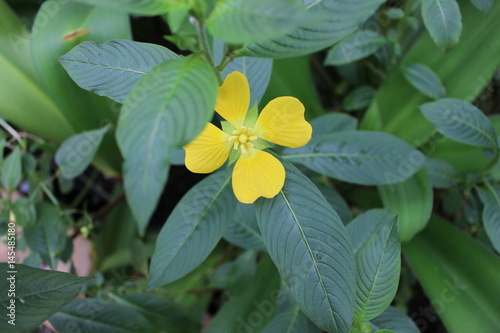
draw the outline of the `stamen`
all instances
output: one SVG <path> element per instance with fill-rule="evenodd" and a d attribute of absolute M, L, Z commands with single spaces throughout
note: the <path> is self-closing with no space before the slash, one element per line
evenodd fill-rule
<path fill-rule="evenodd" d="M 242 153 L 246 153 L 246 149 L 245 144 L 241 144 L 241 147 Z"/>
<path fill-rule="evenodd" d="M 253 141 L 258 139 L 258 137 L 256 136 L 251 136 L 247 139 L 250 141 Z"/>

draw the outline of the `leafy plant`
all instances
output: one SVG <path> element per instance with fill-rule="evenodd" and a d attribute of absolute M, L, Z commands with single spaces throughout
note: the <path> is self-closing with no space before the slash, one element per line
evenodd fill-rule
<path fill-rule="evenodd" d="M 317 332 L 344 333 L 443 331 L 453 332 L 493 332 L 499 329 L 500 259 L 500 118 L 497 105 L 500 38 L 496 35 L 500 4 L 492 1 L 458 0 L 352 1 L 330 0 L 245 1 L 233 0 L 93 0 L 0 2 L 0 181 L 2 193 L 0 222 L 7 251 L 2 264 L 2 307 L 8 311 L 0 323 L 3 332 L 26 332 L 50 325 L 55 331 L 106 332 Z M 82 258 L 83 241 L 90 244 Z"/>

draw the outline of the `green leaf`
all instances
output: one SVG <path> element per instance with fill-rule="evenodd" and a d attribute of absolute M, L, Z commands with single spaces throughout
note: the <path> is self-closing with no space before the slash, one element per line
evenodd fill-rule
<path fill-rule="evenodd" d="M 39 83 L 31 56 L 29 41 L 30 33 L 16 14 L 4 1 L 0 1 L 0 49 L 0 70 L 2 74 L 0 78 L 0 90 L 2 94 L 0 101 L 0 114 L 14 124 L 20 127 L 25 131 L 47 139 L 59 142 L 73 133 L 72 128 L 63 116 L 62 112 Z M 31 112 L 36 108 L 37 112 Z"/>
<path fill-rule="evenodd" d="M 208 64 L 195 56 L 191 56 L 180 60 L 171 60 L 160 64 L 140 79 L 127 98 L 122 109 L 116 135 L 120 149 L 124 157 L 124 182 L 130 207 L 138 222 L 139 232 L 143 233 L 159 199 L 168 175 L 170 154 L 173 148 L 185 145 L 197 136 L 203 129 L 212 116 L 216 98 L 218 84 L 214 73 Z"/>
<path fill-rule="evenodd" d="M 161 230 L 156 243 L 156 248 L 151 261 L 151 276 L 148 285 L 150 289 L 175 281 L 190 272 L 206 259 L 222 237 L 233 213 L 236 202 L 230 184 L 231 174 L 228 170 L 213 174 L 196 185 L 181 199 Z"/>
<path fill-rule="evenodd" d="M 0 268 L 2 277 L 0 280 L 0 288 L 2 291 L 0 298 L 0 303 L 4 312 L 0 321 L 0 328 L 4 333 L 17 332 L 22 332 L 35 330 L 44 321 L 75 297 L 83 284 L 91 278 L 87 277 L 79 277 L 71 274 L 34 268 L 20 264 L 15 264 L 14 270 L 6 263 L 0 263 Z M 13 311 L 7 308 L 14 303 L 14 316 L 8 316 Z M 15 326 L 7 321 L 14 320 Z M 13 294 L 10 294 L 12 288 Z M 14 279 L 10 278 L 14 275 Z"/>
<path fill-rule="evenodd" d="M 439 47 L 448 48 L 458 43 L 462 29 L 462 19 L 460 9 L 456 1 L 457 0 L 422 0 L 422 15 L 424 23 L 434 41 Z"/>
<path fill-rule="evenodd" d="M 397 218 L 387 219 L 383 217 L 383 221 L 367 221 L 362 227 L 369 228 L 376 224 L 377 228 L 371 233 L 359 248 L 355 254 L 357 277 L 357 287 L 355 309 L 355 320 L 360 323 L 374 318 L 384 311 L 391 303 L 397 291 L 401 266 L 400 258 L 401 252 L 397 224 Z"/>
<path fill-rule="evenodd" d="M 474 4 L 474 6 L 484 13 L 488 13 L 490 10 L 493 4 L 493 0 L 471 0 L 472 4 Z"/>
<path fill-rule="evenodd" d="M 425 168 L 428 173 L 434 188 L 448 188 L 453 186 L 457 184 L 458 178 L 457 172 L 455 171 L 454 167 L 447 162 L 441 159 L 430 158 L 426 160 L 425 164 Z"/>
<path fill-rule="evenodd" d="M 242 279 L 247 284 L 242 293 L 232 295 L 226 303 L 221 307 L 204 332 L 209 333 L 234 332 L 259 332 L 271 318 L 275 311 L 275 307 L 279 301 L 277 297 L 279 290 L 280 278 L 270 258 L 266 255 L 258 264 L 256 273 L 251 283 L 248 284 L 247 277 L 243 276 Z"/>
<path fill-rule="evenodd" d="M 21 170 L 22 172 L 21 159 L 21 151 L 17 146 L 9 155 L 5 160 L 1 169 L 1 174 L 0 174 L 2 185 L 9 189 L 14 189 L 18 186 L 21 181 L 22 177 Z"/>
<path fill-rule="evenodd" d="M 353 245 L 354 253 L 357 253 L 365 244 L 369 240 L 371 236 L 385 226 L 391 224 L 395 217 L 388 209 L 371 209 L 359 215 L 348 224 L 347 225 L 347 230 Z"/>
<path fill-rule="evenodd" d="M 16 222 L 19 226 L 24 227 L 33 227 L 37 219 L 35 206 L 30 198 L 20 197 L 13 203 L 12 207 L 12 211 L 15 217 Z"/>
<path fill-rule="evenodd" d="M 269 59 L 249 57 L 238 57 L 231 60 L 221 74 L 222 78 L 225 79 L 228 75 L 234 71 L 238 71 L 246 75 L 250 88 L 250 106 L 252 106 L 256 103 L 260 102 L 269 84 L 271 76 L 273 64 L 273 60 Z M 216 63 L 220 63 L 224 55 L 224 41 L 217 38 L 214 39 L 214 60 Z"/>
<path fill-rule="evenodd" d="M 384 206 L 390 209 L 394 214 L 398 216 L 398 227 L 401 242 L 409 241 L 415 234 L 424 229 L 428 222 L 432 212 L 433 204 L 433 196 L 432 185 L 429 176 L 425 170 L 421 170 L 407 180 L 401 183 L 389 185 L 379 186 L 378 190 Z"/>
<path fill-rule="evenodd" d="M 284 310 L 279 311 L 263 330 L 262 333 L 275 333 L 279 332 L 292 333 L 319 333 L 322 331 L 308 320 L 310 319 L 305 316 L 297 305 L 294 305 Z"/>
<path fill-rule="evenodd" d="M 383 36 L 376 32 L 369 30 L 359 30 L 343 40 L 330 49 L 324 61 L 325 65 L 344 65 L 366 57 L 374 53 L 387 42 Z"/>
<path fill-rule="evenodd" d="M 388 134 L 379 132 L 346 131 L 322 136 L 303 147 L 294 149 L 286 148 L 283 152 L 283 158 L 303 165 L 314 171 L 343 181 L 365 185 L 376 185 L 397 183 L 408 179 L 423 166 L 425 158 L 421 153 L 399 139 Z"/>
<path fill-rule="evenodd" d="M 125 306 L 138 312 L 153 324 L 157 332 L 163 331 L 171 333 L 195 333 L 200 331 L 199 325 L 188 312 L 168 298 L 160 294 L 148 292 L 133 292 L 122 295 L 109 292 L 105 294 L 118 304 Z"/>
<path fill-rule="evenodd" d="M 353 317 L 355 273 L 353 256 L 349 237 L 339 217 L 317 188 L 291 164 L 284 162 L 287 177 L 285 185 L 280 193 L 273 199 L 260 199 L 255 203 L 258 222 L 268 251 L 279 271 L 282 279 L 288 286 L 293 297 L 302 310 L 318 327 L 329 332 L 349 332 Z"/>
<path fill-rule="evenodd" d="M 67 179 L 74 179 L 85 171 L 92 161 L 101 143 L 104 136 L 109 129 L 109 125 L 100 129 L 90 131 L 86 131 L 72 136 L 64 141 L 57 151 L 54 159 L 61 169 L 62 176 Z"/>
<path fill-rule="evenodd" d="M 74 81 L 82 88 L 102 96 L 108 97 L 119 103 L 123 103 L 128 95 L 139 79 L 157 65 L 165 61 L 180 58 L 178 55 L 166 48 L 159 45 L 123 40 L 112 40 L 101 44 L 91 41 L 81 43 L 59 58 L 59 61 Z"/>
<path fill-rule="evenodd" d="M 347 203 L 341 195 L 337 191 L 330 187 L 322 184 L 315 183 L 315 184 L 321 192 L 325 198 L 331 205 L 345 224 L 352 219 L 352 213 Z"/>
<path fill-rule="evenodd" d="M 443 86 L 438 76 L 428 67 L 424 65 L 418 64 L 412 63 L 414 64 L 408 64 L 401 67 L 402 72 L 406 80 L 422 93 L 432 98 L 437 99 L 442 98 L 446 96 L 446 90 Z"/>
<path fill-rule="evenodd" d="M 484 205 L 482 216 L 484 226 L 487 234 L 497 252 L 500 252 L 500 186 L 496 186 L 494 187 L 488 183 L 485 189 L 479 191 L 481 201 Z"/>
<path fill-rule="evenodd" d="M 305 24 L 286 34 L 271 40 L 247 44 L 240 55 L 277 58 L 295 57 L 312 53 L 330 46 L 356 31 L 377 9 L 386 0 L 359 0 L 355 1 L 331 0 L 323 0 L 314 4 L 309 7 L 307 15 L 316 19 Z"/>
<path fill-rule="evenodd" d="M 190 0 L 108 0 L 104 1 L 98 0 L 76 0 L 79 2 L 94 5 L 101 7 L 125 11 L 135 14 L 144 15 L 158 15 L 166 13 L 169 11 L 187 6 L 194 2 Z"/>
<path fill-rule="evenodd" d="M 475 240 L 458 230 L 450 224 L 434 216 L 427 228 L 410 242 L 403 244 L 403 252 L 414 274 L 422 286 L 425 292 L 432 301 L 432 305 L 449 333 L 489 332 L 496 332 L 498 328 L 498 309 L 500 309 L 500 284 L 496 282 L 500 280 L 500 258 Z M 423 330 L 429 327 L 424 324 L 419 328 Z M 424 319 L 419 316 L 419 323 Z"/>
<path fill-rule="evenodd" d="M 362 86 L 352 91 L 344 100 L 343 103 L 343 108 L 347 111 L 352 111 L 364 109 L 370 105 L 375 95 L 376 91 L 373 87 L 369 86 Z"/>
<path fill-rule="evenodd" d="M 409 317 L 399 310 L 393 306 L 389 306 L 385 311 L 376 318 L 372 319 L 371 323 L 375 325 L 374 329 L 389 329 L 399 333 L 420 333 L 420 331 L 413 321 Z"/>
<path fill-rule="evenodd" d="M 104 123 L 115 123 L 119 114 L 110 100 L 84 90 L 77 86 L 62 67 L 58 59 L 77 45 L 86 40 L 92 40 L 96 42 L 104 42 L 111 39 L 131 39 L 129 16 L 121 10 L 93 7 L 71 1 L 62 2 L 58 0 L 50 0 L 44 2 L 38 12 L 33 26 L 37 27 L 36 32 L 31 35 L 30 43 L 32 58 L 40 80 L 50 95 L 51 95 L 75 133 L 102 127 Z M 120 173 L 121 158 L 113 136 L 108 136 L 104 139 L 97 155 L 96 164 L 105 172 L 110 175 L 116 175 Z"/>
<path fill-rule="evenodd" d="M 59 210 L 54 206 L 45 202 L 40 202 L 36 204 L 36 212 L 37 220 L 34 226 L 24 229 L 24 234 L 27 244 L 31 250 L 38 252 L 46 264 L 48 264 L 52 269 L 56 269 L 58 260 L 59 260 L 66 246 L 68 239 L 66 235 L 67 228 L 59 213 Z"/>
<path fill-rule="evenodd" d="M 224 234 L 224 239 L 233 244 L 248 250 L 263 250 L 265 247 L 259 230 L 254 208 L 252 205 L 243 204 L 238 202 L 236 208 L 235 213 L 230 222 Z"/>
<path fill-rule="evenodd" d="M 312 139 L 315 139 L 327 134 L 344 131 L 352 131 L 356 130 L 357 126 L 357 119 L 345 114 L 341 113 L 330 113 L 314 118 L 310 123 L 313 130 L 312 135 Z"/>
<path fill-rule="evenodd" d="M 219 2 L 207 20 L 206 24 L 209 30 L 214 36 L 233 44 L 241 44 L 245 43 L 265 40 L 280 36 L 296 28 L 304 15 L 305 9 L 299 0 L 276 0 L 271 2 L 264 0 L 243 1 L 239 0 L 227 0 Z"/>
<path fill-rule="evenodd" d="M 157 331 L 150 321 L 137 310 L 127 306 L 110 302 L 102 298 L 96 299 L 87 298 L 85 299 L 76 299 L 67 305 L 49 319 L 50 323 L 60 332 L 67 332 L 69 327 L 72 331 L 101 333 L 126 333 L 153 332 Z"/>
<path fill-rule="evenodd" d="M 437 131 L 449 138 L 459 142 L 484 147 L 497 147 L 497 135 L 490 120 L 477 108 L 473 105 L 467 102 L 456 99 L 448 98 L 421 105 L 420 109 L 423 115 L 436 127 Z"/>

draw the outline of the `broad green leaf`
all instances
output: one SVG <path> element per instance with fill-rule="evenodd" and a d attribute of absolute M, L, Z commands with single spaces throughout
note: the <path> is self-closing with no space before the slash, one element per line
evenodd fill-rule
<path fill-rule="evenodd" d="M 102 127 L 104 123 L 115 123 L 118 117 L 117 107 L 108 99 L 83 90 L 74 83 L 59 62 L 59 57 L 63 55 L 82 42 L 88 40 L 92 40 L 96 42 L 104 42 L 111 39 L 131 39 L 129 16 L 121 10 L 94 7 L 70 1 L 49 0 L 44 2 L 38 12 L 33 26 L 37 27 L 36 32 L 31 35 L 30 44 L 33 61 L 41 82 L 59 107 L 65 118 L 72 127 L 75 133 Z M 121 158 L 113 136 L 104 137 L 95 162 L 100 169 L 110 175 L 120 174 Z"/>
<path fill-rule="evenodd" d="M 487 234 L 497 252 L 500 252 L 500 186 L 493 187 L 489 182 L 484 190 L 479 191 L 480 196 L 481 200 L 484 205 L 482 216 L 484 226 Z"/>
<path fill-rule="evenodd" d="M 2 73 L 0 77 L 0 114 L 24 130 L 35 135 L 55 141 L 60 142 L 67 136 L 72 134 L 73 130 L 64 117 L 61 111 L 50 97 L 40 85 L 37 76 L 31 57 L 29 41 L 30 36 L 28 31 L 16 14 L 4 1 L 0 1 L 0 49 L 0 69 Z M 36 108 L 37 112 L 33 112 Z"/>
<path fill-rule="evenodd" d="M 301 309 L 318 327 L 329 332 L 348 332 L 353 319 L 355 272 L 353 255 L 350 240 L 341 220 L 317 188 L 291 164 L 284 162 L 287 178 L 282 190 L 274 199 L 259 199 L 255 204 L 258 222 L 266 247 L 278 270 L 284 283 L 290 288 L 290 293 Z"/>
<path fill-rule="evenodd" d="M 352 111 L 364 109 L 370 105 L 375 95 L 376 91 L 373 87 L 369 86 L 362 86 L 352 91 L 348 96 L 346 96 L 343 102 L 343 108 L 347 111 Z"/>
<path fill-rule="evenodd" d="M 310 320 L 305 316 L 297 305 L 294 305 L 284 310 L 279 312 L 278 312 L 272 320 L 267 325 L 261 333 L 275 333 L 279 332 L 288 333 L 319 333 L 322 331 L 320 329 L 310 322 Z"/>
<path fill-rule="evenodd" d="M 200 331 L 199 325 L 195 320 L 188 312 L 168 298 L 160 294 L 148 292 L 133 292 L 123 295 L 112 293 L 104 294 L 116 303 L 127 307 L 136 311 L 149 320 L 155 328 L 157 332 L 163 331 L 171 333 L 196 333 Z"/>
<path fill-rule="evenodd" d="M 370 238 L 374 234 L 384 227 L 391 224 L 395 217 L 388 209 L 371 209 L 357 216 L 346 226 L 353 246 L 354 253 L 356 254 L 365 244 Z"/>
<path fill-rule="evenodd" d="M 355 255 L 357 278 L 357 285 L 355 309 L 355 320 L 360 323 L 374 318 L 384 311 L 391 303 L 397 291 L 400 276 L 401 264 L 400 260 L 401 252 L 397 224 L 397 218 L 393 218 L 389 223 L 379 223 L 379 221 L 370 221 L 364 226 L 369 228 L 374 224 L 378 224 L 378 229 L 369 236 L 358 250 Z"/>
<path fill-rule="evenodd" d="M 299 0 L 275 0 L 271 2 L 264 0 L 243 1 L 239 0 L 227 0 L 219 2 L 207 20 L 206 24 L 212 35 L 233 44 L 240 44 L 271 39 L 287 33 L 296 28 L 303 18 L 305 11 L 303 6 Z"/>
<path fill-rule="evenodd" d="M 449 138 L 459 142 L 484 147 L 497 147 L 496 133 L 490 120 L 480 110 L 470 103 L 456 99 L 447 98 L 434 102 L 421 105 L 420 109 L 422 113 L 430 122 L 434 124 L 438 132 Z"/>
<path fill-rule="evenodd" d="M 329 51 L 324 62 L 327 65 L 344 65 L 366 57 L 374 53 L 386 43 L 386 39 L 378 33 L 370 30 L 360 30 L 341 41 L 332 48 Z"/>
<path fill-rule="evenodd" d="M 13 152 L 10 153 L 5 160 L 1 168 L 1 174 L 0 172 L 1 181 L 2 185 L 9 189 L 15 189 L 19 184 L 22 178 L 21 157 L 21 153 L 20 148 L 16 147 Z"/>
<path fill-rule="evenodd" d="M 424 166 L 431 180 L 433 188 L 448 188 L 453 186 L 457 184 L 458 179 L 458 175 L 453 166 L 452 166 L 447 162 L 441 159 L 429 158 L 431 159 L 427 159 Z"/>
<path fill-rule="evenodd" d="M 275 311 L 275 307 L 279 301 L 277 298 L 279 290 L 280 279 L 271 259 L 266 255 L 258 264 L 256 273 L 251 283 L 242 278 L 247 284 L 242 293 L 231 295 L 229 299 L 219 310 L 206 328 L 205 333 L 238 332 L 259 332 L 270 320 Z"/>
<path fill-rule="evenodd" d="M 393 306 L 389 306 L 385 311 L 376 318 L 372 319 L 370 322 L 374 325 L 374 329 L 389 329 L 394 331 L 398 333 L 420 333 L 420 331 L 414 322 L 405 314 Z"/>
<path fill-rule="evenodd" d="M 247 44 L 241 52 L 242 55 L 265 57 L 278 58 L 295 57 L 312 53 L 328 47 L 341 40 L 357 30 L 377 9 L 386 0 L 357 0 L 353 1 L 335 0 L 323 0 L 310 6 L 307 14 L 316 18 L 288 33 L 274 39 L 260 42 L 251 43 Z"/>
<path fill-rule="evenodd" d="M 484 13 L 488 13 L 491 8 L 493 4 L 493 0 L 471 0 L 471 1 L 474 5 L 477 8 Z"/>
<path fill-rule="evenodd" d="M 425 158 L 421 153 L 399 139 L 388 134 L 379 132 L 346 131 L 322 136 L 303 147 L 294 149 L 286 148 L 283 152 L 283 158 L 303 165 L 314 171 L 343 181 L 365 185 L 377 185 L 398 183 L 409 178 L 423 166 Z"/>
<path fill-rule="evenodd" d="M 413 236 L 423 229 L 427 224 L 431 215 L 433 206 L 433 196 L 432 185 L 429 176 L 425 170 L 421 170 L 410 178 L 401 183 L 389 185 L 379 186 L 378 190 L 385 207 L 391 210 L 394 214 L 398 216 L 398 225 L 400 240 L 404 242 L 411 240 Z"/>
<path fill-rule="evenodd" d="M 159 45 L 123 40 L 111 40 L 101 44 L 91 41 L 79 44 L 69 52 L 59 58 L 60 62 L 74 81 L 82 88 L 102 96 L 108 97 L 119 103 L 123 103 L 128 95 L 139 79 L 157 65 L 165 61 L 180 58 L 178 55 L 166 48 Z"/>
<path fill-rule="evenodd" d="M 500 2 L 495 1 L 490 12 L 486 16 L 475 8 L 469 1 L 461 1 L 460 5 L 463 16 L 463 29 L 461 42 L 453 48 L 444 52 L 436 46 L 429 35 L 424 33 L 419 36 L 401 61 L 402 64 L 419 63 L 427 66 L 433 70 L 441 80 L 447 91 L 447 96 L 462 99 L 469 102 L 473 102 L 488 84 L 490 79 L 500 66 L 500 39 L 492 38 L 498 29 L 498 18 L 500 14 Z M 435 129 L 433 125 L 426 121 L 418 108 L 422 104 L 428 101 L 428 97 L 419 92 L 408 83 L 400 71 L 393 71 L 378 91 L 374 102 L 360 128 L 371 130 L 378 130 L 390 133 L 415 146 L 419 146 L 432 136 Z M 459 165 L 452 164 L 458 171 Z"/>
<path fill-rule="evenodd" d="M 424 23 L 434 41 L 439 47 L 448 48 L 458 43 L 462 29 L 462 21 L 460 9 L 456 0 L 422 0 L 422 15 Z"/>
<path fill-rule="evenodd" d="M 172 282 L 184 276 L 195 268 L 206 259 L 222 237 L 233 214 L 236 203 L 230 184 L 231 175 L 229 171 L 223 171 L 209 176 L 195 186 L 183 197 L 167 220 L 158 237 L 150 268 L 151 276 L 148 285 L 150 289 Z"/>
<path fill-rule="evenodd" d="M 104 136 L 109 129 L 109 127 L 107 126 L 100 129 L 90 131 L 86 131 L 72 136 L 64 141 L 57 151 L 54 159 L 61 169 L 62 176 L 67 179 L 73 179 L 82 174 L 92 161 L 101 143 Z"/>
<path fill-rule="evenodd" d="M 52 269 L 56 269 L 58 260 L 60 259 L 68 241 L 66 234 L 67 228 L 64 222 L 60 216 L 59 210 L 54 206 L 45 202 L 40 202 L 36 204 L 36 212 L 37 220 L 33 227 L 24 229 L 24 234 L 27 244 L 31 250 L 38 252 L 46 264 L 50 266 Z"/>
<path fill-rule="evenodd" d="M 250 105 L 252 106 L 256 103 L 260 102 L 269 84 L 271 76 L 273 64 L 273 60 L 269 59 L 249 57 L 238 57 L 231 60 L 221 74 L 222 78 L 225 79 L 227 75 L 234 71 L 238 71 L 244 74 L 248 80 L 250 88 Z M 224 42 L 221 40 L 216 38 L 214 42 L 214 61 L 219 64 L 223 57 L 224 47 Z"/>
<path fill-rule="evenodd" d="M 21 264 L 15 264 L 15 267 L 11 267 L 6 263 L 0 263 L 1 276 L 0 283 L 0 288 L 2 291 L 0 298 L 0 303 L 4 312 L 0 321 L 0 328 L 4 333 L 17 332 L 23 332 L 35 330 L 47 319 L 75 297 L 78 293 L 82 285 L 90 279 L 89 277 L 79 277 L 71 274 L 34 268 Z M 8 308 L 14 303 L 14 316 L 8 316 L 13 311 Z M 13 295 L 9 295 L 11 289 L 13 289 Z"/>
<path fill-rule="evenodd" d="M 258 226 L 254 208 L 252 205 L 243 204 L 238 202 L 236 208 L 234 215 L 228 225 L 224 235 L 224 239 L 233 244 L 248 250 L 263 250 L 265 247 Z"/>
<path fill-rule="evenodd" d="M 341 113 L 329 113 L 313 119 L 310 123 L 313 129 L 312 135 L 312 139 L 318 138 L 324 135 L 344 131 L 352 131 L 356 130 L 357 126 L 357 119 L 345 114 Z"/>
<path fill-rule="evenodd" d="M 91 299 L 93 298 L 87 298 L 83 299 L 76 299 L 67 305 L 49 319 L 50 323 L 60 332 L 67 332 L 69 327 L 74 331 L 82 332 L 105 333 L 120 333 L 157 332 L 153 324 L 137 310 L 125 305 L 117 304 L 101 298 Z"/>
<path fill-rule="evenodd" d="M 498 309 L 500 309 L 500 284 L 496 282 L 500 280 L 500 258 L 475 240 L 458 230 L 450 224 L 434 216 L 427 228 L 410 242 L 403 244 L 403 252 L 414 274 L 422 286 L 432 303 L 434 309 L 441 319 L 448 332 L 453 333 L 488 332 L 496 332 L 498 328 Z M 424 330 L 426 326 L 419 327 Z"/>
<path fill-rule="evenodd" d="M 37 218 L 36 213 L 36 209 L 33 201 L 28 198 L 20 197 L 12 204 L 12 212 L 14 215 L 17 225 L 23 227 L 30 227 L 34 226 Z"/>
<path fill-rule="evenodd" d="M 443 86 L 438 76 L 428 67 L 424 65 L 412 63 L 414 64 L 403 65 L 401 69 L 404 76 L 408 82 L 425 95 L 430 97 L 436 99 L 442 98 L 446 96 L 446 90 Z"/>
<path fill-rule="evenodd" d="M 159 65 L 142 77 L 126 99 L 121 112 L 116 135 L 120 149 L 125 160 L 123 168 L 126 193 L 130 207 L 138 222 L 139 232 L 143 233 L 160 197 L 168 175 L 170 154 L 173 148 L 185 145 L 197 136 L 212 117 L 217 93 L 217 80 L 214 73 L 208 64 L 195 56 L 191 56 L 180 60 L 170 60 Z"/>
<path fill-rule="evenodd" d="M 166 13 L 169 11 L 188 6 L 195 2 L 191 0 L 108 0 L 104 1 L 100 0 L 77 0 L 78 2 L 105 7 L 112 9 L 126 11 L 134 14 L 145 15 L 158 15 Z"/>

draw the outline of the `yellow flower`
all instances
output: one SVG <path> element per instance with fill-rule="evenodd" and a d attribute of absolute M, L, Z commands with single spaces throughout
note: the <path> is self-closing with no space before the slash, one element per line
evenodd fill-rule
<path fill-rule="evenodd" d="M 248 111 L 250 100 L 250 91 L 247 79 L 241 72 L 233 72 L 226 77 L 223 85 L 219 88 L 215 111 L 227 121 L 222 123 L 223 131 L 209 122 L 205 128 L 198 137 L 184 147 L 186 154 L 185 164 L 188 169 L 195 173 L 210 173 L 222 166 L 228 158 L 232 161 L 237 159 L 232 176 L 232 185 L 235 196 L 240 202 L 250 204 L 260 197 L 272 198 L 278 194 L 285 182 L 285 170 L 279 159 L 262 150 L 269 147 L 266 141 L 280 145 L 294 148 L 303 146 L 310 140 L 312 132 L 311 126 L 304 118 L 304 106 L 299 100 L 293 97 L 280 97 L 270 101 L 257 118 L 257 111 L 255 107 Z"/>

